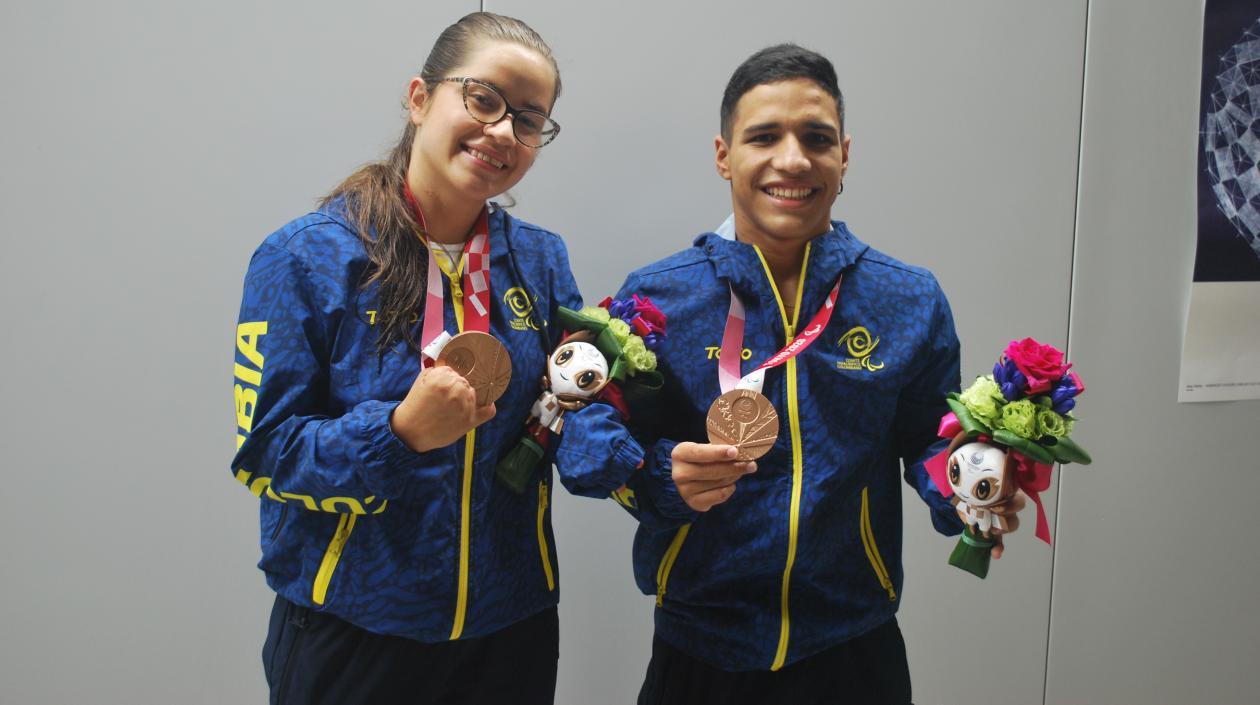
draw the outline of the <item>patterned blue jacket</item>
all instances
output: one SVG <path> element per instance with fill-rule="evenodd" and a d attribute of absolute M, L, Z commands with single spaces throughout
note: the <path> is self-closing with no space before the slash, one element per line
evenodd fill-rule
<path fill-rule="evenodd" d="M 551 463 L 525 495 L 514 494 L 495 481 L 494 464 L 520 438 L 558 332 L 547 325 L 558 305 L 580 308 L 581 302 L 560 237 L 495 210 L 489 219 L 492 290 L 491 333 L 506 345 L 513 363 L 512 382 L 497 404 L 497 416 L 451 446 L 415 454 L 390 431 L 389 416 L 419 374 L 420 357 L 401 342 L 382 356 L 376 351 L 376 286 L 360 287 L 368 264 L 364 247 L 340 211 L 333 207 L 298 218 L 267 238 L 254 254 L 246 276 L 236 342 L 235 387 L 238 433 L 233 472 L 261 500 L 261 563 L 269 585 L 290 601 L 331 613 L 371 631 L 431 642 L 488 634 L 558 603 L 557 572 L 550 519 Z M 597 429 L 582 434 L 600 444 L 594 456 L 634 467 L 643 454 L 631 440 L 601 438 Z M 457 330 L 449 281 L 445 282 L 445 329 Z M 566 428 L 583 429 L 582 413 L 569 415 Z"/>
<path fill-rule="evenodd" d="M 643 433 L 649 452 L 645 466 L 629 476 L 626 489 L 613 495 L 641 520 L 634 544 L 634 575 L 641 590 L 657 596 L 656 634 L 678 648 L 725 670 L 777 669 L 875 628 L 895 614 L 902 584 L 900 471 L 926 502 L 937 530 L 957 534 L 962 524 L 927 476 L 922 463 L 943 446 L 935 434 L 947 393 L 959 387 L 959 347 L 946 298 L 932 275 L 867 247 L 838 222 L 808 245 L 794 315 L 802 326 L 819 309 L 841 272 L 845 274 L 836 310 L 821 337 L 795 360 L 767 371 L 764 392 L 780 413 L 780 436 L 771 451 L 758 461 L 758 471 L 740 480 L 733 498 L 705 513 L 694 513 L 682 502 L 670 477 L 670 452 L 678 440 L 706 441 L 705 420 L 708 407 L 719 394 L 718 357 L 729 301 L 728 281 L 745 303 L 747 319 L 743 371 L 748 372 L 782 348 L 797 332 L 796 321 L 789 323 L 767 267 L 755 247 L 708 233 L 697 238 L 692 248 L 631 273 L 618 297 L 646 294 L 668 316 L 667 339 L 658 359 L 667 380 L 655 426 Z M 588 494 L 599 494 L 600 476 L 569 477 L 562 469 L 562 480 Z M 612 490 L 619 477 L 608 477 L 601 487 Z"/>

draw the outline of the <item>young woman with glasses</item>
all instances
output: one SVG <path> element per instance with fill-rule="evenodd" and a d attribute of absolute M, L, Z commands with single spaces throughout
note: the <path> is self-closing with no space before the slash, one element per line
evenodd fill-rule
<path fill-rule="evenodd" d="M 519 494 L 495 479 L 495 464 L 519 439 L 559 332 L 550 324 L 558 307 L 580 308 L 581 302 L 560 237 L 514 218 L 486 200 L 517 184 L 560 128 L 549 116 L 561 86 L 557 64 L 544 40 L 520 20 L 475 12 L 443 31 L 406 95 L 408 118 L 402 137 L 385 161 L 364 166 L 336 188 L 315 212 L 294 220 L 266 239 L 249 264 L 237 333 L 234 377 L 239 447 L 232 466 L 235 477 L 261 499 L 261 566 L 277 595 L 262 656 L 273 703 L 553 702 L 558 644 L 555 550 L 550 525 L 551 463 Z M 496 356 L 443 361 L 442 342 L 461 331 L 481 331 L 504 346 Z M 642 459 L 637 447 L 592 442 L 585 455 L 622 465 Z M 474 380 L 486 368 L 502 395 L 495 403 Z M 566 417 L 567 429 L 584 424 L 581 412 Z M 594 427 L 578 435 L 584 444 L 600 437 Z"/>

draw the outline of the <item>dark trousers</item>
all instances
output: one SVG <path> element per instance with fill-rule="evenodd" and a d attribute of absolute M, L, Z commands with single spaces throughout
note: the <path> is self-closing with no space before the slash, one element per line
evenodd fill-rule
<path fill-rule="evenodd" d="M 356 705 L 487 704 L 510 703 L 549 705 L 553 704 L 558 657 L 558 615 L 554 607 L 485 637 L 427 644 L 399 637 L 374 634 L 338 618 L 295 605 L 277 596 L 271 616 L 268 635 L 263 650 L 263 663 L 273 705 Z"/>
<path fill-rule="evenodd" d="M 896 620 L 892 619 L 868 633 L 775 671 L 728 672 L 714 667 L 679 650 L 658 637 L 654 637 L 652 656 L 637 705 L 908 705 L 911 701 L 911 689 L 904 642 Z"/>

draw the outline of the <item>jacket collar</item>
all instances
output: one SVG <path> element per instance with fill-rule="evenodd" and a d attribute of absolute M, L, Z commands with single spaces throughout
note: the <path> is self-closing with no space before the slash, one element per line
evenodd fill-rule
<path fill-rule="evenodd" d="M 714 266 L 716 275 L 730 283 L 739 294 L 746 296 L 757 296 L 769 290 L 767 275 L 755 248 L 749 244 L 730 239 L 715 231 L 702 234 L 692 243 L 702 250 Z M 831 229 L 811 240 L 806 266 L 807 270 L 805 300 L 814 299 L 818 288 L 830 288 L 845 269 L 856 263 L 869 247 L 856 238 L 842 221 L 832 221 Z M 733 228 L 719 227 L 719 231 L 733 232 Z"/>

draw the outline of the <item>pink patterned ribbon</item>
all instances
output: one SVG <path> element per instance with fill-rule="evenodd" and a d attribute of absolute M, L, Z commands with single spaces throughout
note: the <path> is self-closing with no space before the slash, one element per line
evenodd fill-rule
<path fill-rule="evenodd" d="M 843 278 L 841 274 L 825 301 L 806 327 L 787 345 L 746 376 L 741 376 L 741 365 L 745 324 L 745 307 L 734 289 L 730 288 L 730 305 L 720 351 L 719 366 L 719 382 L 722 393 L 729 392 L 743 381 L 747 387 L 761 393 L 761 378 L 758 372 L 783 364 L 801 353 L 818 338 L 827 325 L 834 310 Z"/>
<path fill-rule="evenodd" d="M 483 207 L 474 226 L 473 236 L 465 242 L 464 252 L 465 260 L 463 279 L 463 318 L 465 331 L 489 332 L 489 309 L 491 276 L 489 264 L 488 229 L 488 209 Z M 426 237 L 426 249 L 428 253 L 425 311 L 420 343 L 423 350 L 443 332 L 443 304 L 444 296 L 441 271 L 431 248 L 427 246 L 427 225 L 419 204 L 409 186 L 404 185 L 404 195 L 417 221 Z M 429 368 L 435 360 L 425 357 L 424 366 Z"/>

